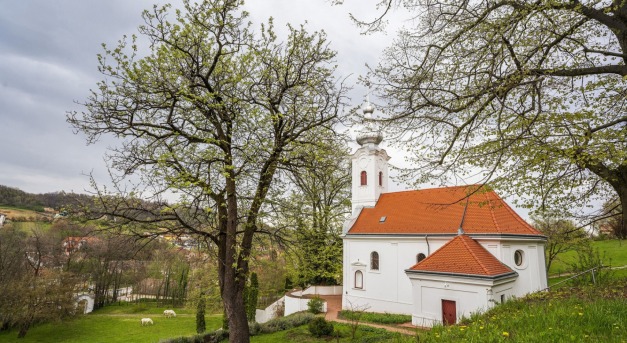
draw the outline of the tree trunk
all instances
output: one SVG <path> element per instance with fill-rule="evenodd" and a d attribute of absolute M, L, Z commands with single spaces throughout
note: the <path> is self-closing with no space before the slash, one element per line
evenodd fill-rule
<path fill-rule="evenodd" d="M 28 322 L 20 325 L 19 333 L 18 334 L 17 338 L 24 338 L 26 335 L 30 327 L 30 322 Z"/>
<path fill-rule="evenodd" d="M 225 289 L 222 297 L 229 324 L 229 342 L 234 343 L 245 343 L 249 342 L 249 332 L 248 323 L 246 315 L 246 310 L 243 299 L 243 293 L 241 287 L 237 286 L 229 286 L 232 280 L 225 280 Z"/>
<path fill-rule="evenodd" d="M 622 213 L 621 216 L 621 220 L 619 223 L 619 228 L 616 234 L 620 239 L 627 239 L 627 184 L 617 190 L 619 196 L 619 200 L 621 204 Z"/>

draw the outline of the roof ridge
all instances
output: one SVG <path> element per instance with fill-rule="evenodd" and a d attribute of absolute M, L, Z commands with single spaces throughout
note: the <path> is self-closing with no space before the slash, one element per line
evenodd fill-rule
<path fill-rule="evenodd" d="M 500 226 L 496 219 L 493 207 L 491 201 L 488 196 L 488 192 L 485 192 L 484 195 L 487 201 L 488 205 L 489 207 L 490 205 L 490 212 L 492 220 L 495 226 L 498 230 L 502 232 L 504 230 Z M 490 191 L 495 194 L 497 194 L 493 191 Z"/>
<path fill-rule="evenodd" d="M 468 243 L 465 239 L 461 239 L 462 242 L 467 249 L 478 264 L 483 270 L 485 274 L 489 274 L 490 272 L 478 257 L 468 244 Z M 478 244 L 475 240 L 470 237 L 465 235 L 461 235 L 457 237 L 460 237 L 465 236 L 465 237 Z"/>
<path fill-rule="evenodd" d="M 504 199 L 499 196 L 495 191 L 494 194 L 504 205 L 505 203 L 505 208 L 509 213 L 513 215 L 514 219 L 515 219 L 524 227 L 528 229 L 528 231 L 529 231 L 535 234 L 541 234 L 538 230 L 533 227 L 528 223 L 506 203 Z M 532 232 L 535 231 L 537 232 Z"/>

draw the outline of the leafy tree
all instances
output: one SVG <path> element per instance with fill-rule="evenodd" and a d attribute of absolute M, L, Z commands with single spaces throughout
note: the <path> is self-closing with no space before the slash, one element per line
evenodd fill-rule
<path fill-rule="evenodd" d="M 627 231 L 623 230 L 626 228 L 621 225 L 623 219 L 623 215 L 620 208 L 620 204 L 617 199 L 607 201 L 603 204 L 601 214 L 596 224 L 599 229 L 604 229 L 605 233 L 609 231 L 611 235 L 620 239 L 627 239 Z"/>
<path fill-rule="evenodd" d="M 420 182 L 473 177 L 508 192 L 527 195 L 522 202 L 526 205 L 565 211 L 582 207 L 599 198 L 609 198 L 612 193 L 620 199 L 622 213 L 627 213 L 627 117 L 624 110 L 627 69 L 627 1 L 525 1 L 381 0 L 385 12 L 398 6 L 409 10 L 415 17 L 415 25 L 402 30 L 393 45 L 385 51 L 383 60 L 369 75 L 371 81 L 387 104 L 387 113 L 382 119 L 391 131 L 403 138 L 400 144 L 415 153 L 412 162 L 420 166 L 404 175 Z M 372 22 L 362 23 L 366 29 L 380 29 L 384 16 Z M 622 231 L 626 232 L 627 222 L 622 220 Z"/>
<path fill-rule="evenodd" d="M 542 216 L 532 217 L 533 221 L 533 226 L 540 231 L 547 237 L 547 243 L 545 248 L 546 266 L 546 270 L 548 274 L 553 261 L 561 254 L 568 251 L 577 250 L 584 244 L 587 244 L 589 240 L 583 228 L 579 228 L 570 220 L 562 219 L 554 215 L 546 214 Z"/>
<path fill-rule="evenodd" d="M 31 326 L 37 323 L 47 322 L 61 319 L 74 314 L 75 310 L 74 296 L 76 291 L 77 279 L 71 274 L 63 270 L 59 264 L 60 258 L 55 257 L 54 253 L 59 251 L 55 247 L 59 243 L 49 236 L 42 230 L 34 231 L 30 236 L 9 226 L 0 231 L 0 318 L 3 330 L 13 327 L 18 328 L 18 338 L 24 338 Z"/>
<path fill-rule="evenodd" d="M 310 150 L 300 164 L 294 167 L 289 175 L 293 185 L 290 196 L 279 200 L 273 213 L 278 217 L 274 221 L 293 230 L 291 255 L 295 264 L 294 277 L 301 286 L 316 284 L 340 284 L 342 271 L 342 241 L 340 237 L 343 223 L 350 210 L 350 169 L 346 157 L 348 155 L 346 146 L 340 142 L 326 141 L 323 149 Z"/>
<path fill-rule="evenodd" d="M 122 39 L 116 48 L 108 48 L 99 56 L 100 70 L 105 77 L 91 93 L 83 113 L 69 113 L 68 120 L 75 128 L 88 136 L 88 142 L 95 142 L 101 134 L 110 134 L 123 139 L 122 145 L 111 150 L 110 166 L 117 171 L 115 195 L 99 189 L 98 211 L 116 217 L 115 225 L 122 230 L 141 236 L 158 235 L 168 232 L 175 234 L 190 234 L 211 242 L 218 250 L 218 275 L 222 299 L 229 323 L 231 343 L 249 341 L 243 293 L 249 270 L 249 260 L 255 235 L 267 228 L 260 223 L 269 190 L 275 185 L 278 174 L 307 150 L 319 144 L 306 134 L 313 130 L 330 131 L 340 115 L 344 90 L 333 79 L 335 53 L 329 49 L 324 35 L 290 27 L 286 42 L 279 42 L 270 22 L 256 35 L 246 21 L 246 13 L 240 11 L 241 0 L 207 0 L 196 4 L 186 0 L 171 22 L 170 6 L 157 7 L 143 14 L 145 24 L 138 30 L 149 42 L 149 52 L 142 58 L 137 57 L 135 40 Z M 134 174 L 140 175 L 144 189 L 138 187 L 131 192 L 124 192 L 122 183 Z M 166 191 L 181 194 L 180 201 L 172 205 L 161 198 Z M 150 203 L 138 200 L 146 191 L 154 196 Z M 135 228 L 128 226 L 127 222 L 136 222 Z"/>

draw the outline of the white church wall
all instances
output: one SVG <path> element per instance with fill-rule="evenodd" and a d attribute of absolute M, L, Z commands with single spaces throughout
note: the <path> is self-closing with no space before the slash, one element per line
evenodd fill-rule
<path fill-rule="evenodd" d="M 419 253 L 427 254 L 432 253 L 444 244 L 450 238 L 427 238 L 429 242 L 423 237 L 399 237 L 394 239 L 377 237 L 344 237 L 344 287 L 343 308 L 348 309 L 355 307 L 363 308 L 368 307 L 368 311 L 410 314 L 412 307 L 412 288 L 410 280 L 405 274 L 405 270 L 416 264 L 416 258 Z M 374 250 L 379 254 L 379 270 L 373 270 L 370 261 L 370 255 Z M 358 270 L 362 272 L 363 278 L 363 285 L 361 289 L 355 287 L 355 274 Z"/>
<path fill-rule="evenodd" d="M 502 262 L 510 268 L 518 273 L 519 277 L 512 291 L 511 296 L 520 297 L 530 293 L 542 290 L 547 287 L 547 282 L 544 253 L 544 241 L 523 238 L 519 239 L 509 239 L 501 241 L 497 241 L 493 239 L 477 239 L 477 241 Z M 521 251 L 523 256 L 522 264 L 517 265 L 515 259 L 515 255 L 517 251 Z"/>
<path fill-rule="evenodd" d="M 474 313 L 486 311 L 497 303 L 494 298 L 512 289 L 513 279 L 498 281 L 479 279 L 468 279 L 449 276 L 423 276 L 411 275 L 413 303 L 412 310 L 412 324 L 416 326 L 427 327 L 442 323 L 442 300 L 454 301 L 456 306 L 456 317 L 457 323 L 464 317 L 468 317 Z"/>

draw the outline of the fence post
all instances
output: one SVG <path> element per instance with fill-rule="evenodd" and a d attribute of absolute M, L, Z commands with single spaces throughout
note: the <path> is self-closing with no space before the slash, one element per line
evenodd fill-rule
<path fill-rule="evenodd" d="M 593 283 L 596 285 L 595 273 L 593 272 L 595 272 L 595 268 L 593 268 L 591 272 L 592 274 Z"/>

